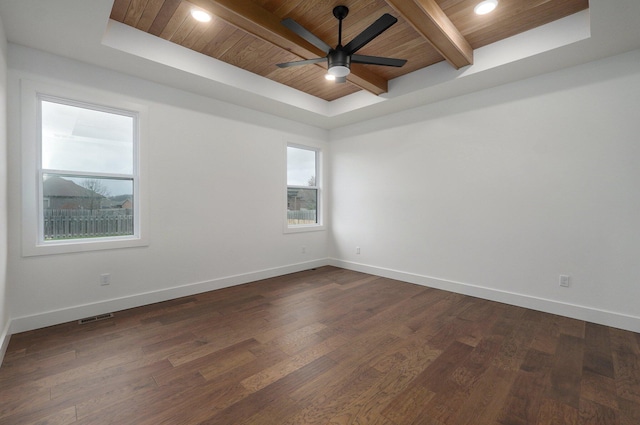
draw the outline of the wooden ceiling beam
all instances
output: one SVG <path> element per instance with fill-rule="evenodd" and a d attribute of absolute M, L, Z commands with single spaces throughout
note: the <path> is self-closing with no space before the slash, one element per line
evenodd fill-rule
<path fill-rule="evenodd" d="M 393 8 L 447 60 L 456 69 L 473 64 L 473 49 L 464 37 L 438 5 L 435 0 L 385 0 Z"/>
<path fill-rule="evenodd" d="M 281 19 L 252 1 L 226 0 L 188 0 L 194 5 L 208 11 L 226 22 L 263 40 L 290 52 L 298 56 L 302 59 L 308 59 L 326 56 L 326 53 L 312 45 L 285 27 L 280 23 Z M 365 69 L 356 67 L 347 78 L 349 82 L 376 95 L 388 92 L 388 85 L 387 80 Z"/>

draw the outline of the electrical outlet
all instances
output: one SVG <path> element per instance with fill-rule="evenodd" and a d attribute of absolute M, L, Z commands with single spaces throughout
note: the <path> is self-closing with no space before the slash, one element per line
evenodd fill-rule
<path fill-rule="evenodd" d="M 111 281 L 111 277 L 110 273 L 105 273 L 100 275 L 100 284 L 101 286 L 110 285 Z"/>
<path fill-rule="evenodd" d="M 358 254 L 362 253 L 361 252 L 360 248 L 358 245 L 355 249 L 355 253 Z"/>
<path fill-rule="evenodd" d="M 570 276 L 568 275 L 560 275 L 559 278 L 559 285 L 563 287 L 569 287 L 570 285 Z"/>

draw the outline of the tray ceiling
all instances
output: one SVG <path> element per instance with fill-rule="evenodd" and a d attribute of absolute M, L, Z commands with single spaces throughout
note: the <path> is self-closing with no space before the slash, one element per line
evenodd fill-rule
<path fill-rule="evenodd" d="M 362 1 L 358 0 L 315 1 L 297 0 L 190 0 L 115 0 L 111 12 L 111 19 L 317 97 L 329 101 L 363 90 L 379 95 L 386 92 L 388 81 L 439 62 L 448 61 L 453 70 L 473 63 L 473 50 L 554 21 L 588 8 L 588 0 L 502 0 L 492 14 L 480 16 L 472 11 L 479 0 L 387 0 Z M 398 18 L 398 22 L 357 53 L 364 55 L 409 59 L 403 68 L 353 64 L 347 82 L 342 84 L 325 80 L 326 63 L 278 69 L 277 63 L 313 58 L 324 54 L 280 24 L 281 19 L 290 17 L 330 45 L 337 45 L 338 22 L 332 14 L 333 7 L 343 4 L 351 9 L 343 24 L 343 40 L 348 42 L 382 15 L 388 13 Z M 203 24 L 193 19 L 190 12 L 195 7 L 212 13 L 213 20 Z"/>

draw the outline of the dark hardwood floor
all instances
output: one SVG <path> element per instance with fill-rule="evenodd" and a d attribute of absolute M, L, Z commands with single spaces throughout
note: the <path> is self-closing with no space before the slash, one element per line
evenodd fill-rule
<path fill-rule="evenodd" d="M 115 313 L 115 318 L 82 325 L 75 322 L 13 335 L 0 374 L 0 424 L 28 424 L 222 424 L 226 425 L 275 424 L 493 425 L 640 424 L 640 334 L 331 267 L 326 267 Z"/>

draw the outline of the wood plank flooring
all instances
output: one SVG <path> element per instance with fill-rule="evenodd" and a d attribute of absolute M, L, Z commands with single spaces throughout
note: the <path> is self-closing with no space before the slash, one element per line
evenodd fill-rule
<path fill-rule="evenodd" d="M 450 425 L 640 425 L 640 334 L 332 267 L 325 267 L 115 313 L 112 319 L 81 325 L 75 322 L 13 335 L 0 373 L 0 424 L 114 424 L 157 425 L 161 424 L 288 425 L 309 424 Z"/>

